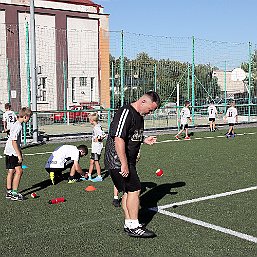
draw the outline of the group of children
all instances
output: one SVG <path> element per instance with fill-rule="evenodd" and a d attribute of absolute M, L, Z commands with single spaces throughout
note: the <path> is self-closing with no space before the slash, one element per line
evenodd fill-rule
<path fill-rule="evenodd" d="M 180 135 L 184 132 L 185 132 L 185 136 L 184 140 L 190 140 L 190 138 L 188 132 L 189 125 L 188 123 L 192 121 L 189 106 L 190 106 L 190 102 L 189 101 L 185 101 L 185 105 L 182 109 L 180 113 L 180 131 L 176 134 L 175 138 L 180 141 Z M 224 117 L 224 121 L 228 121 L 229 127 L 227 134 L 226 132 L 226 137 L 235 137 L 234 129 L 234 125 L 238 122 L 238 115 L 237 110 L 235 107 L 235 102 L 231 100 L 230 106 L 227 110 L 226 114 Z M 217 113 L 217 110 L 214 104 L 214 101 L 212 100 L 208 108 L 209 126 L 210 132 L 215 132 L 216 130 L 216 126 L 215 121 Z"/>
<path fill-rule="evenodd" d="M 84 172 L 79 164 L 79 159 L 88 154 L 88 149 L 86 145 L 79 145 L 78 147 L 71 145 L 63 145 L 55 149 L 47 161 L 45 167 L 46 170 L 49 174 L 53 184 L 55 180 L 62 179 L 62 172 L 68 168 L 70 168 L 70 172 L 68 180 L 68 183 L 73 183 L 79 180 L 75 175 L 77 171 L 82 177 L 94 182 L 98 182 L 103 180 L 101 174 L 101 169 L 99 161 L 101 156 L 101 152 L 103 148 L 103 139 L 105 138 L 105 134 L 98 122 L 99 121 L 99 117 L 97 113 L 92 113 L 89 118 L 89 122 L 93 125 L 92 147 L 89 170 L 88 173 Z M 11 111 L 11 105 L 6 103 L 5 107 L 6 111 L 3 116 L 4 131 L 8 137 L 4 151 L 6 158 L 6 168 L 8 171 L 6 185 L 6 198 L 11 200 L 20 201 L 24 200 L 23 196 L 18 191 L 18 187 L 23 173 L 22 166 L 22 161 L 23 161 L 21 149 L 22 123 L 27 123 L 32 115 L 32 112 L 30 108 L 25 107 L 20 110 L 17 118 L 13 111 Z M 97 178 L 92 178 L 92 173 L 95 166 L 97 173 Z"/>
<path fill-rule="evenodd" d="M 92 113 L 89 118 L 89 122 L 93 125 L 92 146 L 89 169 L 88 172 L 84 172 L 79 163 L 79 158 L 88 155 L 88 149 L 86 145 L 79 145 L 78 147 L 71 145 L 64 145 L 56 148 L 47 161 L 45 167 L 46 170 L 49 174 L 53 184 L 55 183 L 55 180 L 62 179 L 62 172 L 68 168 L 70 168 L 68 183 L 73 183 L 82 179 L 98 182 L 102 181 L 100 161 L 101 154 L 103 147 L 103 139 L 105 138 L 105 134 L 99 122 L 99 115 L 96 113 Z M 22 166 L 21 140 L 22 124 L 28 122 L 32 114 L 31 108 L 24 107 L 20 110 L 17 118 L 13 111 L 11 111 L 11 105 L 7 103 L 5 106 L 6 111 L 3 116 L 4 132 L 9 136 L 5 148 L 4 153 L 6 157 L 7 180 L 6 189 L 7 189 L 6 196 L 8 199 L 21 201 L 25 198 L 18 192 L 18 187 L 23 173 Z M 185 131 L 185 140 L 190 140 L 188 132 L 188 122 L 191 121 L 191 116 L 189 108 L 190 104 L 190 101 L 185 101 L 185 105 L 182 109 L 180 115 L 180 130 L 175 137 L 176 139 L 180 140 L 180 135 Z M 237 110 L 235 107 L 235 102 L 233 101 L 227 111 L 224 119 L 227 119 L 229 125 L 229 129 L 225 136 L 229 137 L 235 137 L 234 126 L 238 121 Z M 215 131 L 215 119 L 217 114 L 217 110 L 214 104 L 212 100 L 208 109 L 210 125 L 210 131 Z M 118 196 L 118 191 L 114 186 L 114 195 L 113 204 L 116 208 L 120 206 L 120 202 Z M 95 166 L 97 177 L 92 178 L 92 173 Z M 76 178 L 76 172 L 80 174 L 81 178 Z"/>
<path fill-rule="evenodd" d="M 91 143 L 92 148 L 91 152 L 90 163 L 88 173 L 84 172 L 79 164 L 79 158 L 88 155 L 88 149 L 86 145 L 81 145 L 77 147 L 70 145 L 64 145 L 59 147 L 55 149 L 47 161 L 45 167 L 46 170 L 50 175 L 53 185 L 55 180 L 62 178 L 62 172 L 68 168 L 70 168 L 70 174 L 68 179 L 68 183 L 72 183 L 85 179 L 95 182 L 99 182 L 103 180 L 101 174 L 101 167 L 99 163 L 103 146 L 103 139 L 105 138 L 105 134 L 99 122 L 99 115 L 96 113 L 92 113 L 89 117 L 89 122 L 93 125 L 92 144 Z M 92 178 L 92 173 L 95 166 L 97 173 L 97 178 Z M 76 178 L 75 174 L 77 171 L 83 178 Z"/>

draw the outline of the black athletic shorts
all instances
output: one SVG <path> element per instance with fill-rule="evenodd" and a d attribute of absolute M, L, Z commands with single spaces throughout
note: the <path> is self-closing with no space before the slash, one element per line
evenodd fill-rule
<path fill-rule="evenodd" d="M 100 155 L 96 153 L 91 153 L 91 155 L 90 159 L 95 161 L 99 161 L 101 156 L 102 155 Z"/>
<path fill-rule="evenodd" d="M 16 169 L 14 168 L 22 165 L 23 164 L 18 162 L 18 157 L 13 155 L 10 156 L 6 155 L 6 169 Z"/>
<path fill-rule="evenodd" d="M 188 124 L 181 124 L 180 127 L 180 129 L 185 129 L 189 127 Z"/>
<path fill-rule="evenodd" d="M 229 123 L 229 126 L 234 126 L 236 124 L 233 123 Z"/>
<path fill-rule="evenodd" d="M 109 170 L 109 172 L 114 184 L 119 192 L 134 192 L 140 190 L 141 190 L 141 185 L 136 169 L 137 168 L 133 165 L 134 166 L 129 166 L 129 173 L 128 177 L 123 177 L 119 172 L 122 170 L 118 169 L 113 169 Z"/>
<path fill-rule="evenodd" d="M 213 121 L 214 123 L 215 119 L 216 118 L 209 118 L 209 121 Z"/>

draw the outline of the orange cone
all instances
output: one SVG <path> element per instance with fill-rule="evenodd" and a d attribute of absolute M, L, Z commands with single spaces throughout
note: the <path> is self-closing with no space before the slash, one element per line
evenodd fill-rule
<path fill-rule="evenodd" d="M 86 187 L 85 190 L 85 191 L 90 192 L 91 191 L 95 191 L 96 189 L 94 186 L 90 185 Z"/>

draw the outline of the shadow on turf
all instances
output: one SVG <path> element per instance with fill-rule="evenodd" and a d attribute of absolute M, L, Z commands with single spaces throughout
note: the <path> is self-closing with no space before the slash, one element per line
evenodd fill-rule
<path fill-rule="evenodd" d="M 139 212 L 139 217 L 140 223 L 143 223 L 147 225 L 152 219 L 156 213 L 157 212 L 153 210 L 158 207 L 158 203 L 164 196 L 168 194 L 173 195 L 177 194 L 179 192 L 174 192 L 170 191 L 174 188 L 177 188 L 185 186 L 186 184 L 185 182 L 167 183 L 156 186 L 153 185 L 156 183 L 149 182 L 145 183 L 144 181 L 142 184 L 141 182 L 142 188 L 142 192 L 141 191 L 140 202 L 141 208 Z M 146 190 L 147 188 L 151 188 L 149 191 L 145 192 Z M 144 192 L 146 193 L 142 194 Z"/>
<path fill-rule="evenodd" d="M 50 179 L 46 179 L 48 180 L 45 180 L 41 182 L 35 184 L 28 188 L 21 191 L 19 192 L 22 193 L 24 197 L 25 196 L 30 194 L 41 190 L 47 187 L 52 185 L 52 183 Z"/>
<path fill-rule="evenodd" d="M 52 183 L 50 179 L 48 179 L 41 182 L 35 184 L 30 187 L 25 189 L 19 192 L 22 193 L 24 197 L 25 196 L 29 195 L 34 192 L 37 192 L 48 187 L 48 186 L 52 186 Z M 67 181 L 70 173 L 68 170 L 67 172 L 58 174 L 55 174 L 55 185 L 56 185 L 65 180 L 66 181 Z M 102 171 L 103 179 L 107 177 L 108 177 L 108 171 L 105 171 L 104 169 L 100 170 Z M 84 172 L 88 172 L 88 169 L 83 169 Z M 76 174 L 76 177 L 78 178 L 81 176 L 78 174 Z M 93 174 L 95 173 L 94 171 Z"/>

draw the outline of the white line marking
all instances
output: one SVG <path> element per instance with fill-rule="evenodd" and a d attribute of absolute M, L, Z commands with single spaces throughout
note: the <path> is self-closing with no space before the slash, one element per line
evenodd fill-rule
<path fill-rule="evenodd" d="M 170 140 L 159 141 L 155 142 L 158 144 L 162 143 L 177 142 L 190 141 L 188 140 L 182 140 L 172 139 Z M 50 154 L 53 152 L 46 152 L 44 153 L 38 153 L 22 154 L 26 156 L 42 155 L 46 154 Z M 193 140 L 210 139 L 214 139 L 216 137 L 204 137 L 202 138 L 193 138 Z M 252 132 L 251 133 L 239 134 L 236 135 L 252 135 L 256 134 L 256 132 Z M 225 138 L 225 136 L 223 136 L 219 135 L 221 136 L 216 136 L 217 139 L 218 138 Z M 0 159 L 1 159 L 5 157 L 0 155 Z M 89 150 L 92 148 L 88 148 Z"/>
<path fill-rule="evenodd" d="M 162 210 L 173 207 L 174 206 L 179 206 L 192 203 L 198 202 L 206 200 L 213 199 L 226 196 L 232 195 L 244 192 L 255 190 L 257 189 L 257 186 L 252 187 L 246 188 L 223 193 L 212 195 L 207 196 L 184 201 L 170 204 L 161 206 L 158 206 L 158 210 Z"/>
<path fill-rule="evenodd" d="M 204 227 L 218 231 L 222 232 L 223 233 L 231 235 L 242 239 L 256 243 L 257 243 L 257 238 L 253 236 L 239 232 L 226 228 L 211 224 L 200 220 L 194 219 L 181 215 L 171 212 L 164 210 L 159 210 L 159 213 L 173 217 L 191 223 Z"/>

